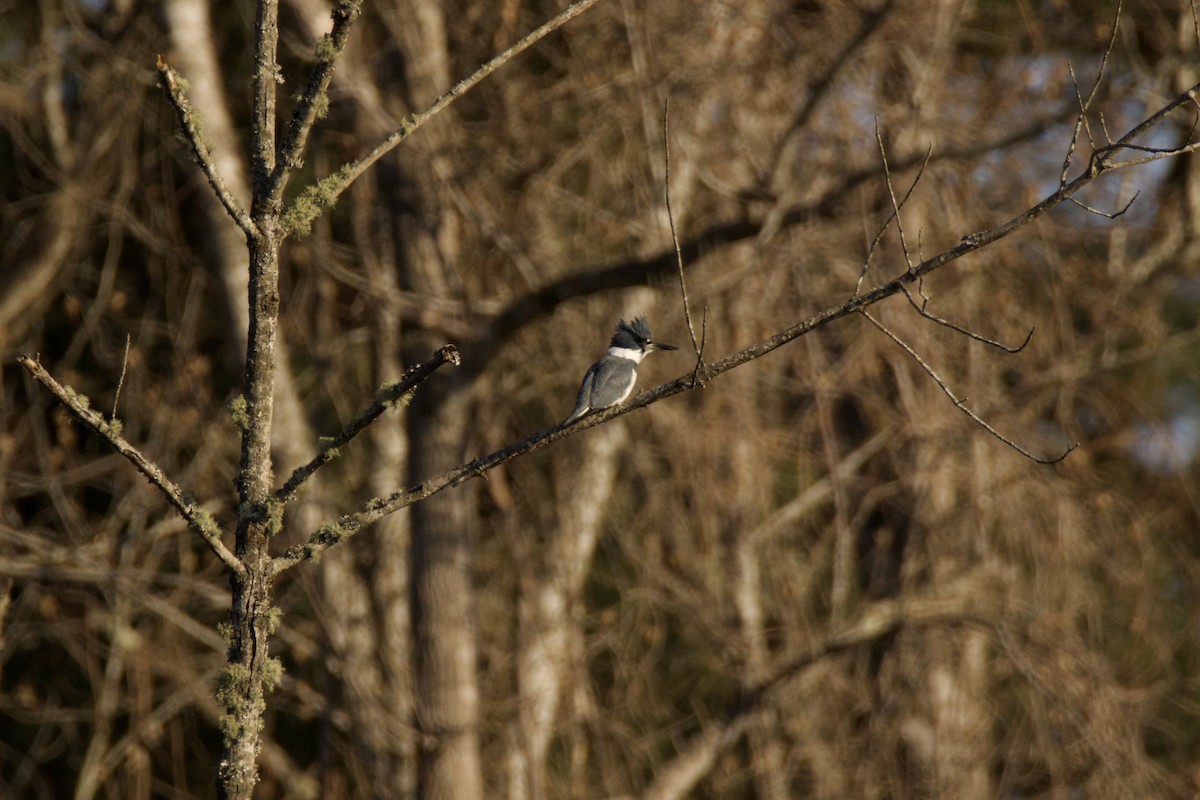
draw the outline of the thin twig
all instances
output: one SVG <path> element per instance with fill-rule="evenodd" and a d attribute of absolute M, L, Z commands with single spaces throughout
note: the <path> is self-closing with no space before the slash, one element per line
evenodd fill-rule
<path fill-rule="evenodd" d="M 899 225 L 899 210 L 908 201 L 920 180 L 933 154 L 932 146 L 928 149 L 915 177 L 902 199 L 897 203 L 891 181 L 890 169 L 876 120 L 876 137 L 879 142 L 885 179 L 893 209 L 892 214 L 887 217 L 870 245 L 856 284 L 854 296 L 858 296 L 861 291 L 863 281 L 868 270 L 870 261 L 894 218 Z M 905 254 L 907 264 L 911 270 L 912 264 L 901 228 L 901 239 Z"/>
<path fill-rule="evenodd" d="M 907 268 L 912 269 L 912 259 L 908 247 L 904 231 L 900 210 L 903 203 L 898 204 L 893 185 L 885 147 L 880 130 L 877 116 L 875 122 L 875 134 L 880 153 L 884 176 L 889 198 L 893 212 L 890 218 L 895 220 Z M 906 201 L 919 180 L 924 167 L 932 153 L 932 145 L 928 150 L 925 162 L 922 167 L 904 199 Z"/>
<path fill-rule="evenodd" d="M 105 420 L 102 414 L 92 409 L 86 396 L 57 382 L 37 360 L 22 354 L 17 361 L 81 421 L 109 443 L 119 453 L 127 459 L 154 485 L 158 487 L 195 531 L 199 534 L 228 569 L 239 576 L 244 575 L 244 567 L 238 558 L 223 544 L 221 537 L 223 532 L 218 522 L 191 499 L 162 470 L 119 434 L 113 424 Z"/>
<path fill-rule="evenodd" d="M 339 455 L 339 449 L 349 443 L 389 408 L 407 404 L 416 388 L 442 366 L 448 363 L 457 366 L 460 362 L 459 352 L 453 344 L 447 344 L 437 351 L 431 359 L 409 369 L 400 380 L 381 389 L 372 403 L 359 417 L 347 424 L 339 435 L 323 442 L 320 451 L 306 464 L 296 469 L 286 483 L 275 492 L 273 499 L 285 503 L 292 499 L 305 482 L 321 467 Z"/>
<path fill-rule="evenodd" d="M 1072 63 L 1068 62 L 1067 67 L 1079 109 L 1078 124 L 1082 124 L 1087 135 L 1089 144 L 1094 148 L 1096 144 L 1087 115 L 1098 84 L 1098 78 L 1089 91 L 1089 97 L 1085 100 L 1082 95 Z"/>
<path fill-rule="evenodd" d="M 117 410 L 119 398 L 123 385 L 125 379 L 131 339 L 130 334 L 127 333 L 123 359 L 119 378 L 114 395 L 113 405 L 110 420 L 115 420 L 117 416 Z"/>
<path fill-rule="evenodd" d="M 156 66 L 162 86 L 172 106 L 176 111 L 184 135 L 190 145 L 197 162 L 217 197 L 229 215 L 248 237 L 256 234 L 257 227 L 241 203 L 229 190 L 218 171 L 211 151 L 198 128 L 189 100 L 178 82 L 176 73 L 159 54 Z"/>
<path fill-rule="evenodd" d="M 1066 184 L 1068 171 L 1078 142 L 1081 129 L 1086 129 L 1089 143 L 1094 149 L 1096 145 L 1087 116 L 1096 97 L 1115 43 L 1124 0 L 1118 0 L 1110 35 L 1094 80 L 1086 100 L 1082 96 L 1072 64 L 1068 63 L 1068 70 L 1079 106 L 1079 112 L 1060 174 L 1060 187 Z M 1101 118 L 1106 143 L 1112 141 Z"/>
<path fill-rule="evenodd" d="M 698 357 L 697 362 L 693 370 L 691 380 L 694 385 L 701 385 L 708 380 L 708 370 L 701 357 Z M 707 337 L 707 326 L 709 315 L 709 308 L 707 304 L 704 307 L 702 317 L 702 327 L 700 341 L 700 347 L 702 353 L 703 351 Z M 699 375 L 702 370 L 704 375 Z"/>
<path fill-rule="evenodd" d="M 283 216 L 282 225 L 285 234 L 301 233 L 308 230 L 313 220 L 325 209 L 331 206 L 337 199 L 363 172 L 486 77 L 537 42 L 596 4 L 600 0 L 578 0 L 553 18 L 481 66 L 471 75 L 447 91 L 424 111 L 408 115 L 397 129 L 361 158 L 344 165 L 337 171 L 305 189 Z"/>
<path fill-rule="evenodd" d="M 1109 40 L 1102 55 L 1101 61 L 1098 67 L 1096 76 L 1086 104 L 1087 108 L 1090 108 L 1095 99 L 1116 42 L 1123 5 L 1123 0 L 1118 0 L 1114 15 L 1113 23 L 1110 30 Z"/>
<path fill-rule="evenodd" d="M 690 311 L 690 307 L 685 280 L 683 259 L 674 221 L 671 203 L 670 186 L 669 112 L 669 97 L 664 103 L 663 130 L 664 162 L 664 187 L 665 201 L 672 241 L 676 257 L 676 264 L 686 322 L 697 360 L 693 375 L 696 376 L 703 371 L 703 363 L 704 333 L 698 343 Z"/>
<path fill-rule="evenodd" d="M 1034 455 L 1000 433 L 966 406 L 966 398 L 957 397 L 935 370 L 909 345 L 864 309 L 859 312 L 870 322 L 913 358 L 923 370 L 930 376 L 956 407 L 994 437 L 1022 455 L 1039 464 L 1048 465 L 1061 462 L 1077 447 L 1077 443 L 1070 443 L 1061 455 L 1051 458 L 1042 458 Z"/>
<path fill-rule="evenodd" d="M 1028 344 L 1036 328 L 1032 327 L 1023 341 L 1019 346 L 1013 347 L 1008 346 L 998 341 L 990 339 L 949 321 L 936 316 L 927 311 L 926 306 L 928 299 L 922 296 L 924 302 L 918 304 L 907 287 L 902 287 L 902 291 L 912 306 L 922 317 L 960 333 L 974 340 L 991 346 L 1012 354 L 1020 353 Z"/>
<path fill-rule="evenodd" d="M 1098 216 L 1108 219 L 1115 219 L 1126 213 L 1140 193 L 1140 190 L 1135 192 L 1134 196 L 1119 210 L 1115 212 L 1107 212 L 1097 209 L 1074 198 L 1067 198 L 1070 202 L 1087 211 Z"/>
<path fill-rule="evenodd" d="M 1118 143 L 1101 149 L 1093 156 L 1098 167 L 1107 170 L 1138 166 L 1165 158 L 1171 158 L 1183 154 L 1193 152 L 1200 148 L 1200 142 L 1194 142 L 1180 147 L 1161 149 L 1135 146 L 1127 143 Z M 1150 154 L 1146 156 L 1122 161 L 1111 161 L 1109 156 L 1122 149 L 1130 149 Z"/>

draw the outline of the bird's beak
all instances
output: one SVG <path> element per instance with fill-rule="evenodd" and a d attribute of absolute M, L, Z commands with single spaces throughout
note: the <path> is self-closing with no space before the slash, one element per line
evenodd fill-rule
<path fill-rule="evenodd" d="M 650 345 L 651 349 L 664 350 L 676 350 L 679 349 L 675 346 L 666 344 L 654 343 L 652 342 Z"/>

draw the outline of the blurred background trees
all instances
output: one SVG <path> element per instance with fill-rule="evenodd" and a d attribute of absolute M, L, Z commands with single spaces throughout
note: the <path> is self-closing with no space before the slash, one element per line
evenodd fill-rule
<path fill-rule="evenodd" d="M 1197 493 L 1200 399 L 1196 376 L 1200 186 L 1192 156 L 1120 173 L 1081 199 L 1111 212 L 1140 192 L 1129 212 L 1111 221 L 1072 206 L 926 280 L 931 312 L 1013 345 L 1037 326 L 1027 349 L 1010 356 L 922 319 L 900 298 L 875 310 L 995 426 L 1039 454 L 1081 444 L 1057 467 L 1034 465 L 970 424 L 904 352 L 860 318 L 843 320 L 697 390 L 572 438 L 402 513 L 286 576 L 275 589 L 284 619 L 273 646 L 287 673 L 269 705 L 260 797 L 407 797 L 448 750 L 462 749 L 462 796 L 550 797 L 1188 797 L 1198 788 Z M 934 2 L 610 2 L 604 2 L 490 78 L 367 173 L 310 232 L 284 248 L 284 347 L 276 436 L 276 476 L 285 476 L 402 370 L 448 340 L 463 351 L 463 367 L 434 377 L 411 407 L 385 418 L 308 489 L 278 545 L 282 550 L 339 512 L 561 420 L 617 317 L 644 311 L 661 341 L 686 344 L 662 195 L 661 105 L 671 98 L 672 201 L 695 305 L 707 307 L 711 359 L 753 342 L 851 294 L 874 236 L 891 212 L 874 131 L 877 123 L 898 185 L 907 188 L 930 147 L 933 155 L 902 215 L 909 248 L 928 255 L 1018 213 L 1055 187 L 1079 107 L 1069 67 L 1086 92 L 1111 34 L 1113 4 Z M 221 519 L 233 519 L 237 437 L 225 407 L 240 388 L 245 329 L 245 244 L 195 169 L 153 75 L 159 51 L 183 73 L 228 183 L 245 198 L 252 2 L 43 0 L 6 6 L 0 41 L 0 337 L 2 343 L 0 789 L 5 797 L 210 796 L 220 740 L 213 680 L 224 661 L 228 584 L 208 550 L 128 465 L 82 429 L 12 365 L 16 353 L 33 353 L 101 406 L 111 405 L 130 341 L 118 411 L 127 434 Z M 454 82 L 558 10 L 548 3 L 368 2 L 294 190 L 365 151 Z M 1196 82 L 1196 25 L 1187 2 L 1130 2 L 1125 8 L 1090 134 L 1102 143 Z M 329 20 L 325 1 L 283 1 L 281 62 L 291 92 Z M 894 233 L 874 251 L 867 286 L 904 270 Z M 685 355 L 648 360 L 643 388 L 692 369 Z M 861 632 L 859 643 L 805 658 L 844 631 Z M 1182 114 L 1158 145 L 1188 136 Z"/>

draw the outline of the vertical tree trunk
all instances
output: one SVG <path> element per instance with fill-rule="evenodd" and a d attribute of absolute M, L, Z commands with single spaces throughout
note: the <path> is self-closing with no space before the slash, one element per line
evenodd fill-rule
<path fill-rule="evenodd" d="M 583 602 L 583 588 L 617 477 L 617 459 L 628 437 L 624 423 L 601 427 L 588 433 L 581 444 L 582 456 L 576 460 L 577 467 L 561 481 L 562 487 L 558 490 L 559 524 L 532 561 L 534 575 L 522 583 L 518 606 L 519 630 L 516 660 L 520 735 L 515 737 L 513 761 L 524 773 L 510 776 L 510 797 L 543 800 L 556 795 L 548 791 L 547 759 L 563 697 L 581 666 L 579 640 L 583 636 L 578 611 Z"/>
<path fill-rule="evenodd" d="M 233 800 L 250 800 L 258 778 L 257 759 L 260 750 L 265 695 L 277 677 L 267 682 L 271 582 L 273 577 L 268 550 L 269 537 L 278 530 L 280 511 L 268 508 L 272 474 L 270 445 L 279 304 L 278 277 L 278 234 L 272 209 L 255 208 L 255 220 L 260 230 L 250 241 L 250 320 L 245 377 L 246 409 L 238 484 L 240 507 L 235 551 L 243 565 L 243 571 L 231 578 L 233 596 L 228 661 L 218 693 L 228 712 L 222 724 L 226 747 L 218 771 L 220 796 Z"/>
<path fill-rule="evenodd" d="M 419 739 L 418 795 L 427 800 L 480 800 L 484 795 L 478 734 L 479 699 L 476 669 L 476 629 L 470 524 L 474 517 L 469 486 L 440 493 L 412 507 L 411 584 L 414 643 L 414 706 Z M 465 391 L 436 392 L 431 388 L 417 395 L 410 412 L 410 474 L 416 476 L 433 474 L 459 457 L 467 417 Z"/>

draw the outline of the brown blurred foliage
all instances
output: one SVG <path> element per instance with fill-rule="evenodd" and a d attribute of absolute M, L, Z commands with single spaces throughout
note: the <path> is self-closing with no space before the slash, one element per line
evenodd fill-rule
<path fill-rule="evenodd" d="M 1192 156 L 1124 172 L 1087 192 L 1088 206 L 1129 212 L 1111 221 L 1071 206 L 924 281 L 930 311 L 989 337 L 1030 346 L 1011 356 L 920 318 L 901 297 L 875 310 L 991 424 L 1038 454 L 1080 444 L 1059 466 L 1036 466 L 968 422 L 906 354 L 859 317 L 842 320 L 709 384 L 558 444 L 439 497 L 470 546 L 468 627 L 475 649 L 482 775 L 488 797 L 1124 798 L 1193 796 L 1200 782 L 1197 579 L 1197 276 L 1200 179 Z M 929 148 L 933 155 L 902 215 L 908 249 L 927 256 L 1019 213 L 1056 187 L 1078 108 L 1069 66 L 1086 92 L 1111 34 L 1111 2 L 645 2 L 609 0 L 506 66 L 375 167 L 282 258 L 289 406 L 277 450 L 277 479 L 369 402 L 378 385 L 447 340 L 460 346 L 464 367 L 329 467 L 281 536 L 280 551 L 340 512 L 561 420 L 617 317 L 644 311 L 659 340 L 687 345 L 663 200 L 662 105 L 671 98 L 672 201 L 696 311 L 707 307 L 707 355 L 717 359 L 848 296 L 890 207 L 874 130 L 880 128 L 897 187 L 908 188 Z M 197 172 L 153 75 L 156 52 L 179 64 L 217 152 L 236 173 L 248 131 L 251 3 L 44 0 L 7 6 L 0 36 L 0 338 L 3 342 L 3 429 L 0 433 L 0 794 L 6 797 L 210 797 L 220 743 L 213 683 L 223 663 L 229 585 L 214 558 L 150 486 L 12 365 L 28 352 L 125 424 L 125 434 L 220 519 L 234 518 L 238 438 L 225 407 L 239 391 L 245 338 L 236 231 Z M 413 795 L 424 726 L 414 702 L 408 537 L 414 509 L 292 571 L 275 589 L 284 617 L 273 647 L 287 671 L 269 705 L 260 797 L 404 797 Z M 368 2 L 293 191 L 363 152 L 458 79 L 558 10 L 554 3 Z M 1125 7 L 1090 134 L 1118 134 L 1197 81 L 1197 35 L 1188 3 L 1131 1 Z M 329 14 L 319 0 L 283 2 L 281 63 L 293 91 Z M 870 259 L 869 287 L 905 269 L 894 227 Z M 645 364 L 642 388 L 692 370 L 686 354 L 660 354 Z M 195 34 L 207 35 L 220 68 L 214 86 L 189 66 Z M 429 461 L 429 425 L 454 418 Z M 846 630 L 862 640 L 806 658 Z M 1182 116 L 1158 144 L 1189 135 Z M 209 15 L 211 34 L 184 14 Z"/>

